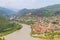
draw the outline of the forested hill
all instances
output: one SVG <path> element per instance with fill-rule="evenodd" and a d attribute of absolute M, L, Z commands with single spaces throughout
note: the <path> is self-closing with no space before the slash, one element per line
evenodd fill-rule
<path fill-rule="evenodd" d="M 57 5 L 51 5 L 46 7 L 35 9 L 26 9 L 26 8 L 19 11 L 18 14 L 20 16 L 25 15 L 31 13 L 31 15 L 40 16 L 51 16 L 59 14 L 58 15 L 60 14 L 60 4 L 55 4 Z"/>

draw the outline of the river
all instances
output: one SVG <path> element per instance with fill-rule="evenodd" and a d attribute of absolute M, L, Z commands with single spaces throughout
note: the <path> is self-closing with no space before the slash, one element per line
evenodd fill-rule
<path fill-rule="evenodd" d="M 4 36 L 6 40 L 39 40 L 41 39 L 31 37 L 30 33 L 31 31 L 31 27 L 30 29 L 31 26 L 24 24 L 21 25 L 23 26 L 22 29 L 16 31 L 8 35 Z"/>

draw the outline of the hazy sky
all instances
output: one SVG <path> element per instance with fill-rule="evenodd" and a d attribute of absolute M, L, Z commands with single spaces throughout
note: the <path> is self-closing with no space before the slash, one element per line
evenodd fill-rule
<path fill-rule="evenodd" d="M 0 6 L 3 7 L 4 7 L 15 10 L 16 8 L 18 10 L 24 8 L 29 8 L 30 9 L 35 8 L 39 8 L 44 7 L 50 5 L 56 4 L 60 4 L 60 0 L 0 0 Z"/>

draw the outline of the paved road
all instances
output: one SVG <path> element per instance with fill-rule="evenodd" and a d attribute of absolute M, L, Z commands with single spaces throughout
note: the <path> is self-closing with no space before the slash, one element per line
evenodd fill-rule
<path fill-rule="evenodd" d="M 31 30 L 29 25 L 23 24 L 22 23 L 23 28 L 15 32 L 8 35 L 4 36 L 6 40 L 39 40 L 41 39 L 34 38 L 30 36 L 30 34 Z"/>

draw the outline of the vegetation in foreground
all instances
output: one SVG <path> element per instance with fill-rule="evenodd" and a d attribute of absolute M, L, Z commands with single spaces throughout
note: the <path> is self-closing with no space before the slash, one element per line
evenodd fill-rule
<path fill-rule="evenodd" d="M 5 40 L 4 37 L 0 37 L 0 40 Z"/>
<path fill-rule="evenodd" d="M 32 33 L 32 35 L 33 37 L 38 38 L 49 40 L 54 40 L 54 38 L 60 38 L 60 33 L 52 32 L 53 33 L 47 32 L 43 34 L 41 34 L 33 35 Z"/>

